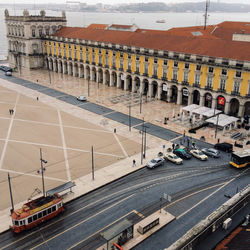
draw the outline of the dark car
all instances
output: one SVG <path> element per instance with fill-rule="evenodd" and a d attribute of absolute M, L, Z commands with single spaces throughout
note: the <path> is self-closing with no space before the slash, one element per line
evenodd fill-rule
<path fill-rule="evenodd" d="M 220 157 L 220 153 L 217 149 L 211 148 L 203 148 L 201 151 L 205 154 L 214 158 L 219 158 Z"/>
<path fill-rule="evenodd" d="M 229 143 L 225 143 L 225 142 L 223 143 L 218 143 L 214 145 L 214 148 L 225 152 L 229 152 L 228 153 L 233 151 L 233 145 Z"/>
<path fill-rule="evenodd" d="M 187 153 L 184 149 L 179 148 L 177 149 L 176 149 L 172 152 L 181 158 L 184 159 L 191 159 L 192 155 L 191 157 L 191 154 Z"/>

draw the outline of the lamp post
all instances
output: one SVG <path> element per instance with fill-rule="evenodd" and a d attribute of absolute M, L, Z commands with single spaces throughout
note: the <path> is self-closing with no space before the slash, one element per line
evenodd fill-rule
<path fill-rule="evenodd" d="M 91 148 L 92 164 L 92 180 L 94 180 L 94 159 L 93 146 Z"/>
<path fill-rule="evenodd" d="M 14 210 L 14 206 L 12 192 L 11 184 L 9 172 L 8 174 L 8 178 L 9 188 L 11 201 L 11 205 L 12 207 L 10 211 L 12 213 Z"/>
<path fill-rule="evenodd" d="M 146 130 L 147 126 L 144 126 L 144 150 L 143 157 L 146 158 Z"/>
<path fill-rule="evenodd" d="M 131 131 L 131 105 L 130 102 L 128 107 L 129 109 L 129 131 Z"/>
<path fill-rule="evenodd" d="M 143 145 L 144 135 L 143 137 L 144 133 L 143 135 L 144 129 L 144 119 L 143 117 L 143 122 L 141 131 L 142 135 L 141 149 L 141 164 L 143 164 Z"/>
<path fill-rule="evenodd" d="M 141 115 L 142 107 L 142 93 L 140 93 L 140 113 Z"/>
<path fill-rule="evenodd" d="M 44 177 L 44 171 L 46 170 L 43 166 L 43 162 L 45 164 L 48 162 L 42 158 L 42 150 L 40 147 L 40 160 L 41 168 L 42 180 L 43 194 L 44 198 L 46 196 L 45 192 Z M 39 169 L 38 172 L 39 174 Z"/>

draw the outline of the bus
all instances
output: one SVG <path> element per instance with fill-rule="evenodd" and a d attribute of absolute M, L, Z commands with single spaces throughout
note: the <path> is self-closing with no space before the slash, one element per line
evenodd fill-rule
<path fill-rule="evenodd" d="M 230 165 L 237 168 L 242 168 L 246 167 L 250 165 L 250 149 L 245 149 L 245 150 L 233 152 L 231 155 Z"/>
<path fill-rule="evenodd" d="M 15 233 L 19 233 L 22 231 L 24 231 L 36 226 L 41 223 L 54 217 L 60 213 L 64 211 L 62 200 L 62 196 L 56 193 L 52 194 L 54 195 L 47 196 L 43 196 L 36 199 L 28 202 L 23 205 L 22 208 L 15 210 L 11 212 L 12 222 L 13 224 L 12 229 Z"/>

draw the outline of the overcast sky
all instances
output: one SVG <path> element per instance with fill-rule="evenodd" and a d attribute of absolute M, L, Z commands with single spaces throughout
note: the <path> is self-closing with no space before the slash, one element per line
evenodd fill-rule
<path fill-rule="evenodd" d="M 74 1 L 78 1 L 83 3 L 92 4 L 100 3 L 107 4 L 129 3 L 134 3 L 145 2 L 143 3 L 150 2 L 160 2 L 171 3 L 190 2 L 202 2 L 206 0 L 72 0 Z M 61 3 L 66 3 L 66 0 L 52 0 L 54 1 L 48 0 L 0 0 L 0 3 L 3 4 L 3 3 L 14 4 L 26 3 L 33 4 L 39 4 L 45 3 L 45 4 L 53 2 L 54 3 L 58 3 L 63 4 Z M 229 3 L 245 3 L 250 4 L 250 0 L 211 0 L 211 2 L 217 2 L 217 1 Z"/>

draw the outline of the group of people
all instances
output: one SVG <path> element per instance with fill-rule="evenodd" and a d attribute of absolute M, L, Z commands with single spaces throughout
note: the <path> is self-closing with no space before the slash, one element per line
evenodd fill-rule
<path fill-rule="evenodd" d="M 9 109 L 10 116 L 11 115 L 15 114 L 14 113 L 14 109 Z"/>

